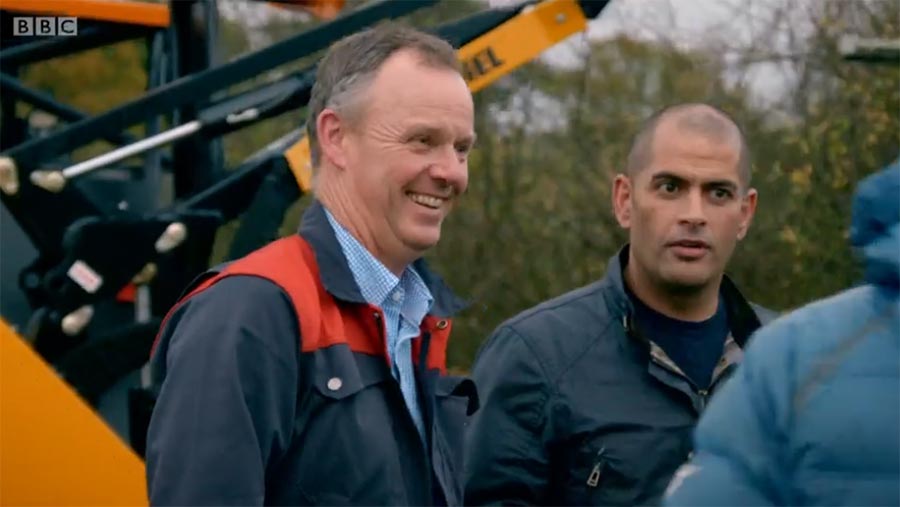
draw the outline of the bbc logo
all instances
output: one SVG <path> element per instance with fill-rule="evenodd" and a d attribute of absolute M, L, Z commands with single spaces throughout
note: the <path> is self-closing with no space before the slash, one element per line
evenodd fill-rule
<path fill-rule="evenodd" d="M 13 36 L 76 36 L 78 33 L 78 27 L 77 18 L 73 17 L 13 17 Z"/>

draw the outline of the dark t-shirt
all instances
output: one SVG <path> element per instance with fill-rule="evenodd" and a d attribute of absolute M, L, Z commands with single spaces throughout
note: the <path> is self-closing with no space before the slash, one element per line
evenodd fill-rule
<path fill-rule="evenodd" d="M 646 305 L 631 293 L 630 295 L 636 311 L 635 317 L 643 334 L 659 346 L 691 380 L 701 390 L 709 387 L 714 369 L 722 354 L 725 341 L 729 331 L 727 314 L 724 303 L 720 297 L 717 312 L 707 320 L 697 322 L 679 320 L 660 313 Z"/>

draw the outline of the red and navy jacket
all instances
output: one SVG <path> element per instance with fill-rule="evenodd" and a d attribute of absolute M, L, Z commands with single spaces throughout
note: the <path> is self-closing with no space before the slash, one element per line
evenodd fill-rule
<path fill-rule="evenodd" d="M 420 438 L 390 368 L 382 311 L 363 299 L 321 204 L 315 201 L 304 215 L 299 233 L 277 241 L 199 277 L 164 319 L 150 361 L 157 399 L 147 435 L 146 466 L 149 498 L 153 505 L 460 505 L 462 501 L 462 456 L 464 421 L 479 406 L 475 386 L 470 379 L 446 375 L 445 358 L 453 317 L 464 305 L 421 259 L 414 264 L 435 299 L 413 348 L 417 384 L 427 432 L 425 442 Z"/>

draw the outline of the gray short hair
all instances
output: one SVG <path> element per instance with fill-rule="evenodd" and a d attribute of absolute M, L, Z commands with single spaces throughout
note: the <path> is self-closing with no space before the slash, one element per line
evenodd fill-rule
<path fill-rule="evenodd" d="M 324 109 L 331 108 L 340 111 L 370 82 L 383 63 L 396 52 L 407 49 L 415 51 L 421 58 L 422 64 L 437 68 L 445 68 L 461 73 L 461 68 L 455 51 L 451 44 L 440 38 L 395 22 L 386 22 L 345 37 L 332 45 L 318 65 L 316 80 L 311 92 L 306 128 L 309 142 L 311 161 L 314 171 L 319 165 L 321 156 L 316 129 L 316 120 Z"/>
<path fill-rule="evenodd" d="M 751 158 L 749 148 L 743 130 L 731 116 L 718 107 L 703 103 L 687 103 L 664 107 L 657 111 L 644 121 L 634 139 L 627 158 L 626 171 L 631 177 L 651 163 L 654 135 L 661 121 L 671 116 L 676 117 L 678 129 L 699 134 L 714 140 L 727 140 L 731 133 L 737 133 L 739 144 L 738 172 L 742 183 L 749 188 L 751 177 Z"/>

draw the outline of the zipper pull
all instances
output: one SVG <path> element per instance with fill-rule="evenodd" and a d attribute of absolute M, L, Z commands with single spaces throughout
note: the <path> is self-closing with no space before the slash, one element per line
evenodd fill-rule
<path fill-rule="evenodd" d="M 587 480 L 587 485 L 591 487 L 596 487 L 599 483 L 599 481 L 603 467 L 602 457 L 605 452 L 605 446 L 598 451 L 597 456 L 595 460 L 595 464 Z"/>
<path fill-rule="evenodd" d="M 704 411 L 708 403 L 709 395 L 709 391 L 705 389 L 702 389 L 697 392 L 700 396 L 701 402 L 701 407 L 700 412 Z"/>

